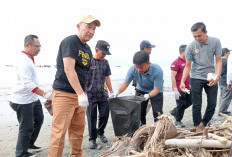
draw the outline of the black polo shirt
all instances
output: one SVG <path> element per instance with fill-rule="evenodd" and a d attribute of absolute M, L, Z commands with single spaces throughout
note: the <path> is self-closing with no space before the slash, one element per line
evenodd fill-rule
<path fill-rule="evenodd" d="M 84 91 L 86 82 L 87 72 L 89 69 L 90 64 L 90 60 L 92 57 L 92 53 L 90 47 L 86 44 L 82 43 L 77 35 L 71 35 L 63 40 L 60 45 L 57 57 L 57 71 L 55 77 L 55 79 L 53 85 L 53 89 L 60 91 L 64 91 L 74 93 L 76 93 L 70 84 L 64 71 L 64 67 L 63 58 L 69 56 L 75 59 L 76 60 L 75 67 L 75 72 L 76 70 L 81 85 Z"/>

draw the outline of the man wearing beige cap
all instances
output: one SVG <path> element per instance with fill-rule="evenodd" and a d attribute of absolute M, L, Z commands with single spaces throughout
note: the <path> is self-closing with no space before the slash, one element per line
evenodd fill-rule
<path fill-rule="evenodd" d="M 63 151 L 66 132 L 68 128 L 70 150 L 70 156 L 75 157 L 82 157 L 82 144 L 83 136 L 85 125 L 85 109 L 89 105 L 88 100 L 85 89 L 86 80 L 86 75 L 90 65 L 90 60 L 92 56 L 92 53 L 90 48 L 86 42 L 87 42 L 94 36 L 96 27 L 100 27 L 100 21 L 94 18 L 90 15 L 81 18 L 77 25 L 77 29 L 78 31 L 77 35 L 72 35 L 67 37 L 61 42 L 58 53 L 57 58 L 57 70 L 54 81 L 53 86 L 54 91 L 52 96 L 53 100 L 52 102 L 53 112 L 52 132 L 50 142 L 48 156 L 51 157 L 61 157 Z"/>

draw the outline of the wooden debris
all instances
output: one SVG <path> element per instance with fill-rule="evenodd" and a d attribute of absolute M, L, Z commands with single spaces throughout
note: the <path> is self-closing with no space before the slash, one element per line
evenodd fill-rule
<path fill-rule="evenodd" d="M 114 141 L 111 148 L 107 151 L 103 152 L 99 157 L 224 157 L 232 155 L 232 117 L 227 115 L 221 114 L 227 120 L 221 125 L 217 125 L 209 127 L 206 127 L 203 131 L 196 133 L 189 132 L 189 130 L 177 129 L 174 125 L 172 120 L 168 116 L 164 115 L 160 116 L 158 121 L 151 125 L 146 125 L 139 128 L 131 138 L 124 136 L 115 140 Z"/>
<path fill-rule="evenodd" d="M 215 135 L 215 134 L 210 133 L 208 134 L 210 138 L 211 137 L 213 139 L 217 140 L 222 143 L 225 144 L 226 144 L 228 140 L 226 138 Z"/>
<path fill-rule="evenodd" d="M 191 148 L 195 148 L 193 147 L 198 148 L 198 147 L 209 148 L 230 148 L 231 144 L 232 141 L 227 141 L 227 143 L 226 144 L 222 143 L 221 142 L 217 140 L 207 139 L 202 139 L 204 140 L 200 139 L 169 139 L 164 142 L 165 146 L 169 147 L 173 147 L 186 148 L 186 147 Z"/>

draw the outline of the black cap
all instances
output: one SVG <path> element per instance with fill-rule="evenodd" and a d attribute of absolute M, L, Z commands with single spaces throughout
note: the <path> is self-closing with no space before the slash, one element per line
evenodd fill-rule
<path fill-rule="evenodd" d="M 231 51 L 227 48 L 223 48 L 222 51 L 222 52 L 226 53 Z"/>
<path fill-rule="evenodd" d="M 100 49 L 100 51 L 101 49 L 103 53 L 107 55 L 111 55 L 111 53 L 109 51 L 110 46 L 106 41 L 102 40 L 98 40 L 97 45 L 96 43 L 96 48 Z"/>
<path fill-rule="evenodd" d="M 155 46 L 156 45 L 152 45 L 148 40 L 143 40 L 140 44 L 140 50 L 144 50 L 144 48 L 154 48 Z"/>
<path fill-rule="evenodd" d="M 224 54 L 229 52 L 232 51 L 227 48 L 223 48 L 222 51 L 222 56 L 226 55 Z"/>

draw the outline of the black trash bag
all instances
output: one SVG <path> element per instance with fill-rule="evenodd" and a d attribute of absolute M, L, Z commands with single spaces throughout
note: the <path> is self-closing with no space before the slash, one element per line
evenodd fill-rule
<path fill-rule="evenodd" d="M 139 127 L 140 125 L 140 117 L 141 103 L 144 99 L 143 97 L 137 96 L 123 96 L 125 97 L 110 98 L 109 101 L 110 108 L 112 121 L 115 134 L 115 136 L 122 136 L 126 134 L 130 138 Z"/>

